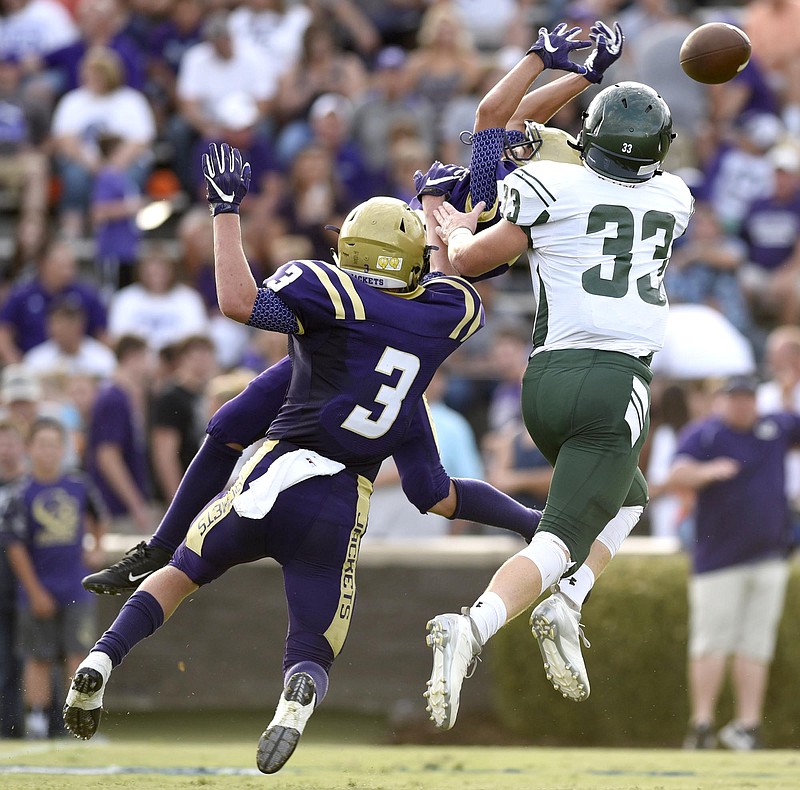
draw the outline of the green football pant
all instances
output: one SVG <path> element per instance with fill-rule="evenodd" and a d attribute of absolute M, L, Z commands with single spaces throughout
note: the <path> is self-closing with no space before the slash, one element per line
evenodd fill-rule
<path fill-rule="evenodd" d="M 626 354 L 608 351 L 578 349 L 542 352 L 532 357 L 523 380 L 522 411 L 526 427 L 537 446 L 554 468 L 553 475 L 540 529 L 557 535 L 568 547 L 574 567 L 584 562 L 595 538 L 623 506 L 645 506 L 647 502 L 647 485 L 638 467 L 639 455 L 649 430 L 649 384 L 653 373 L 643 361 Z"/>

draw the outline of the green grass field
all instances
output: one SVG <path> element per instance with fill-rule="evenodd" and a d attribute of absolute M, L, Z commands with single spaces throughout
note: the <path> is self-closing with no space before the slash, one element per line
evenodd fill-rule
<path fill-rule="evenodd" d="M 158 719 L 158 726 L 148 726 L 147 716 L 126 720 L 110 716 L 97 740 L 84 743 L 66 739 L 47 742 L 0 741 L 0 787 L 4 790 L 118 790 L 169 788 L 245 789 L 270 787 L 282 790 L 482 790 L 487 788 L 507 790 L 717 790 L 796 790 L 800 785 L 800 751 L 765 751 L 747 754 L 720 751 L 695 753 L 672 750 L 643 750 L 476 746 L 393 746 L 374 743 L 382 728 L 372 721 L 319 721 L 312 721 L 294 756 L 279 774 L 264 777 L 255 769 L 255 745 L 263 723 L 251 717 L 227 717 L 195 728 L 184 726 L 182 717 Z"/>

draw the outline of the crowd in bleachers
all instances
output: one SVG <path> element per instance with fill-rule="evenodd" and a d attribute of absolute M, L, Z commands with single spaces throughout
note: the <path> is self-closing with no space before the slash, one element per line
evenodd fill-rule
<path fill-rule="evenodd" d="M 0 23 L 0 350 L 3 415 L 23 430 L 36 414 L 56 415 L 69 429 L 71 459 L 91 473 L 133 531 L 149 532 L 155 525 L 154 503 L 166 501 L 212 410 L 286 350 L 284 337 L 244 329 L 219 315 L 214 290 L 211 230 L 198 158 L 210 141 L 227 141 L 241 149 L 254 175 L 242 216 L 247 252 L 258 280 L 291 258 L 328 258 L 337 238 L 325 225 L 338 225 L 351 207 L 375 193 L 411 199 L 414 173 L 437 159 L 468 164 L 470 149 L 458 136 L 472 125 L 479 98 L 524 54 L 540 27 L 563 20 L 587 30 L 595 19 L 619 20 L 626 35 L 625 51 L 603 83 L 634 78 L 657 88 L 671 106 L 678 135 L 666 165 L 686 178 L 698 202 L 687 236 L 678 242 L 665 280 L 675 316 L 656 379 L 656 394 L 678 383 L 685 398 L 703 387 L 696 383 L 731 373 L 760 372 L 768 379 L 767 344 L 774 328 L 800 323 L 800 40 L 782 31 L 796 29 L 800 3 L 793 0 L 760 0 L 722 5 L 658 0 L 493 0 L 60 0 L 2 0 Z M 481 284 L 488 315 L 487 328 L 448 365 L 443 400 L 467 418 L 480 442 L 487 474 L 500 486 L 508 470 L 542 462 L 522 440 L 515 405 L 527 344 L 516 341 L 532 310 L 524 260 L 505 276 Z M 691 28 L 710 19 L 735 22 L 750 34 L 754 56 L 740 77 L 712 87 L 691 81 L 680 69 L 677 50 Z M 555 116 L 551 123 L 576 135 L 582 111 L 597 90 L 592 88 Z M 177 388 L 184 397 L 174 426 L 159 400 Z M 538 502 L 542 488 L 540 470 L 527 494 L 518 476 L 507 485 Z M 668 405 L 657 400 L 653 411 L 659 427 L 671 424 Z M 111 443 L 120 448 L 116 460 L 93 452 Z M 180 464 L 168 462 L 180 448 Z"/>

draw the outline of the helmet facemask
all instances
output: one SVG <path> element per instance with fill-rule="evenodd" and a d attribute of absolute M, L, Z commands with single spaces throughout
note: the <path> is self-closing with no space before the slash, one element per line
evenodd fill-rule
<path fill-rule="evenodd" d="M 504 147 L 504 155 L 509 159 L 519 164 L 523 164 L 535 158 L 541 147 L 543 140 L 541 132 L 541 125 L 531 120 L 524 120 L 524 127 L 523 138 L 515 142 L 510 142 L 507 135 L 506 136 Z"/>

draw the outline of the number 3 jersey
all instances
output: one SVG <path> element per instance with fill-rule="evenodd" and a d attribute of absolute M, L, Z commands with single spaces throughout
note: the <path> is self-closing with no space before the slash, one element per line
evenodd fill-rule
<path fill-rule="evenodd" d="M 293 261 L 283 266 L 265 283 L 295 315 L 300 329 L 289 340 L 293 370 L 286 400 L 268 432 L 268 438 L 288 441 L 345 464 L 372 478 L 379 464 L 402 443 L 414 419 L 419 419 L 419 403 L 432 377 L 444 360 L 483 325 L 483 311 L 479 296 L 470 284 L 458 277 L 430 276 L 412 292 L 398 296 L 359 282 L 335 266 L 318 261 Z"/>
<path fill-rule="evenodd" d="M 522 227 L 529 238 L 529 260 L 537 306 L 533 334 L 533 354 L 544 350 L 584 348 L 618 351 L 641 357 L 660 349 L 665 336 L 668 306 L 662 282 L 674 239 L 684 233 L 693 210 L 693 199 L 686 184 L 676 176 L 664 173 L 638 185 L 627 185 L 600 177 L 582 165 L 536 160 L 514 171 L 502 182 L 502 212 L 505 219 Z"/>

